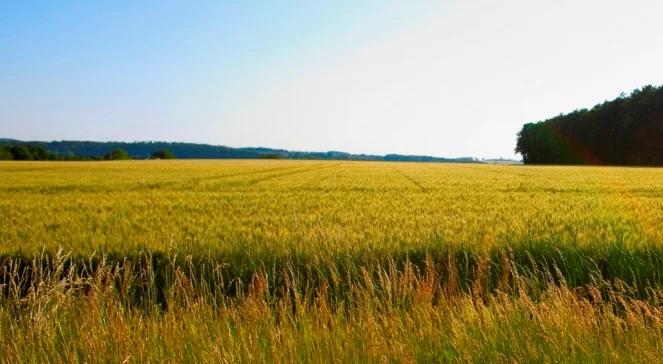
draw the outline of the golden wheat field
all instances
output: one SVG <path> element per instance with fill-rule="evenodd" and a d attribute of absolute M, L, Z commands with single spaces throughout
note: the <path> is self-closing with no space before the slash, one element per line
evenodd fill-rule
<path fill-rule="evenodd" d="M 362 162 L 295 161 L 130 161 L 101 163 L 0 163 L 0 249 L 5 252 L 37 252 L 44 248 L 87 253 L 96 252 L 175 249 L 185 251 L 228 250 L 332 253 L 340 250 L 367 249 L 389 250 L 452 244 L 481 249 L 508 244 L 535 244 L 540 241 L 579 246 L 602 245 L 621 242 L 630 247 L 663 244 L 663 169 L 579 167 L 550 167 L 384 163 Z"/>
<path fill-rule="evenodd" d="M 0 350 L 3 362 L 593 362 L 657 362 L 663 355 L 663 168 L 547 167 L 512 165 L 384 163 L 372 162 L 263 160 L 181 161 L 71 162 L 0 162 Z"/>

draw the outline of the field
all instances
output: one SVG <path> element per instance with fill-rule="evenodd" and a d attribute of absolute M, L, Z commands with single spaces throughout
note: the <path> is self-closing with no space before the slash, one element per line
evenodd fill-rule
<path fill-rule="evenodd" d="M 252 362 L 256 361 L 411 362 L 657 362 L 663 355 L 663 168 L 547 167 L 465 164 L 422 164 L 330 161 L 227 161 L 0 162 L 0 351 L 4 362 L 166 362 Z"/>

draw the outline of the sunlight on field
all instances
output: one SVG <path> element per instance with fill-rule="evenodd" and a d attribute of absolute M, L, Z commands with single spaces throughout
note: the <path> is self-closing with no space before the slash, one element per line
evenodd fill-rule
<path fill-rule="evenodd" d="M 663 355 L 663 169 L 425 164 L 324 161 L 169 161 L 0 163 L 0 351 L 7 362 L 593 362 L 654 362 Z"/>
<path fill-rule="evenodd" d="M 663 169 L 579 167 L 549 167 L 312 161 L 146 161 L 87 163 L 0 163 L 0 250 L 7 252 L 63 249 L 80 253 L 148 250 L 217 251 L 226 249 L 329 252 L 357 249 L 425 248 L 451 244 L 480 248 L 504 244 L 518 245 L 548 242 L 578 246 L 622 243 L 628 246 L 645 246 L 663 242 Z"/>

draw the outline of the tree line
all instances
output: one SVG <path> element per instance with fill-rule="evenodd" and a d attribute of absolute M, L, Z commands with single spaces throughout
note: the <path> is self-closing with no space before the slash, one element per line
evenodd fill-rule
<path fill-rule="evenodd" d="M 474 163 L 480 161 L 471 157 L 450 158 L 416 155 L 409 155 L 391 154 L 385 155 L 355 154 L 338 151 L 316 152 L 294 151 L 261 147 L 250 147 L 236 148 L 219 145 L 173 142 L 146 141 L 128 142 L 120 142 L 112 141 L 106 142 L 84 141 L 22 141 L 10 139 L 0 139 L 0 145 L 7 144 L 36 145 L 54 153 L 59 158 L 75 158 L 79 160 L 92 160 L 103 159 L 110 151 L 122 149 L 133 159 L 146 159 L 155 157 L 165 159 L 176 155 L 178 159 L 285 159 L 380 161 L 425 162 L 438 163 Z M 154 151 L 168 152 L 156 156 Z"/>
<path fill-rule="evenodd" d="M 525 124 L 518 134 L 516 152 L 523 156 L 523 162 L 527 164 L 585 164 L 608 165 L 663 165 L 663 87 L 646 86 L 635 90 L 629 95 L 623 94 L 614 100 L 599 104 L 590 109 L 581 109 L 543 121 Z"/>
<path fill-rule="evenodd" d="M 53 152 L 46 149 L 39 145 L 27 144 L 19 144 L 17 145 L 0 145 L 0 160 L 35 161 L 79 161 L 112 160 L 126 160 L 133 159 L 125 149 L 118 148 L 99 156 L 87 156 L 76 154 L 70 152 L 62 153 Z M 175 159 L 176 157 L 173 153 L 168 150 L 159 150 L 154 152 L 150 155 L 150 159 Z"/>

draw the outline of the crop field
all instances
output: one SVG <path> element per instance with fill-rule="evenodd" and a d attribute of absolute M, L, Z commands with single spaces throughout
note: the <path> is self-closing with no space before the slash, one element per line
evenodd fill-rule
<path fill-rule="evenodd" d="M 0 162 L 0 354 L 3 362 L 388 362 L 655 362 L 663 356 L 663 168 L 575 167 L 269 160 L 179 161 L 69 162 Z"/>

